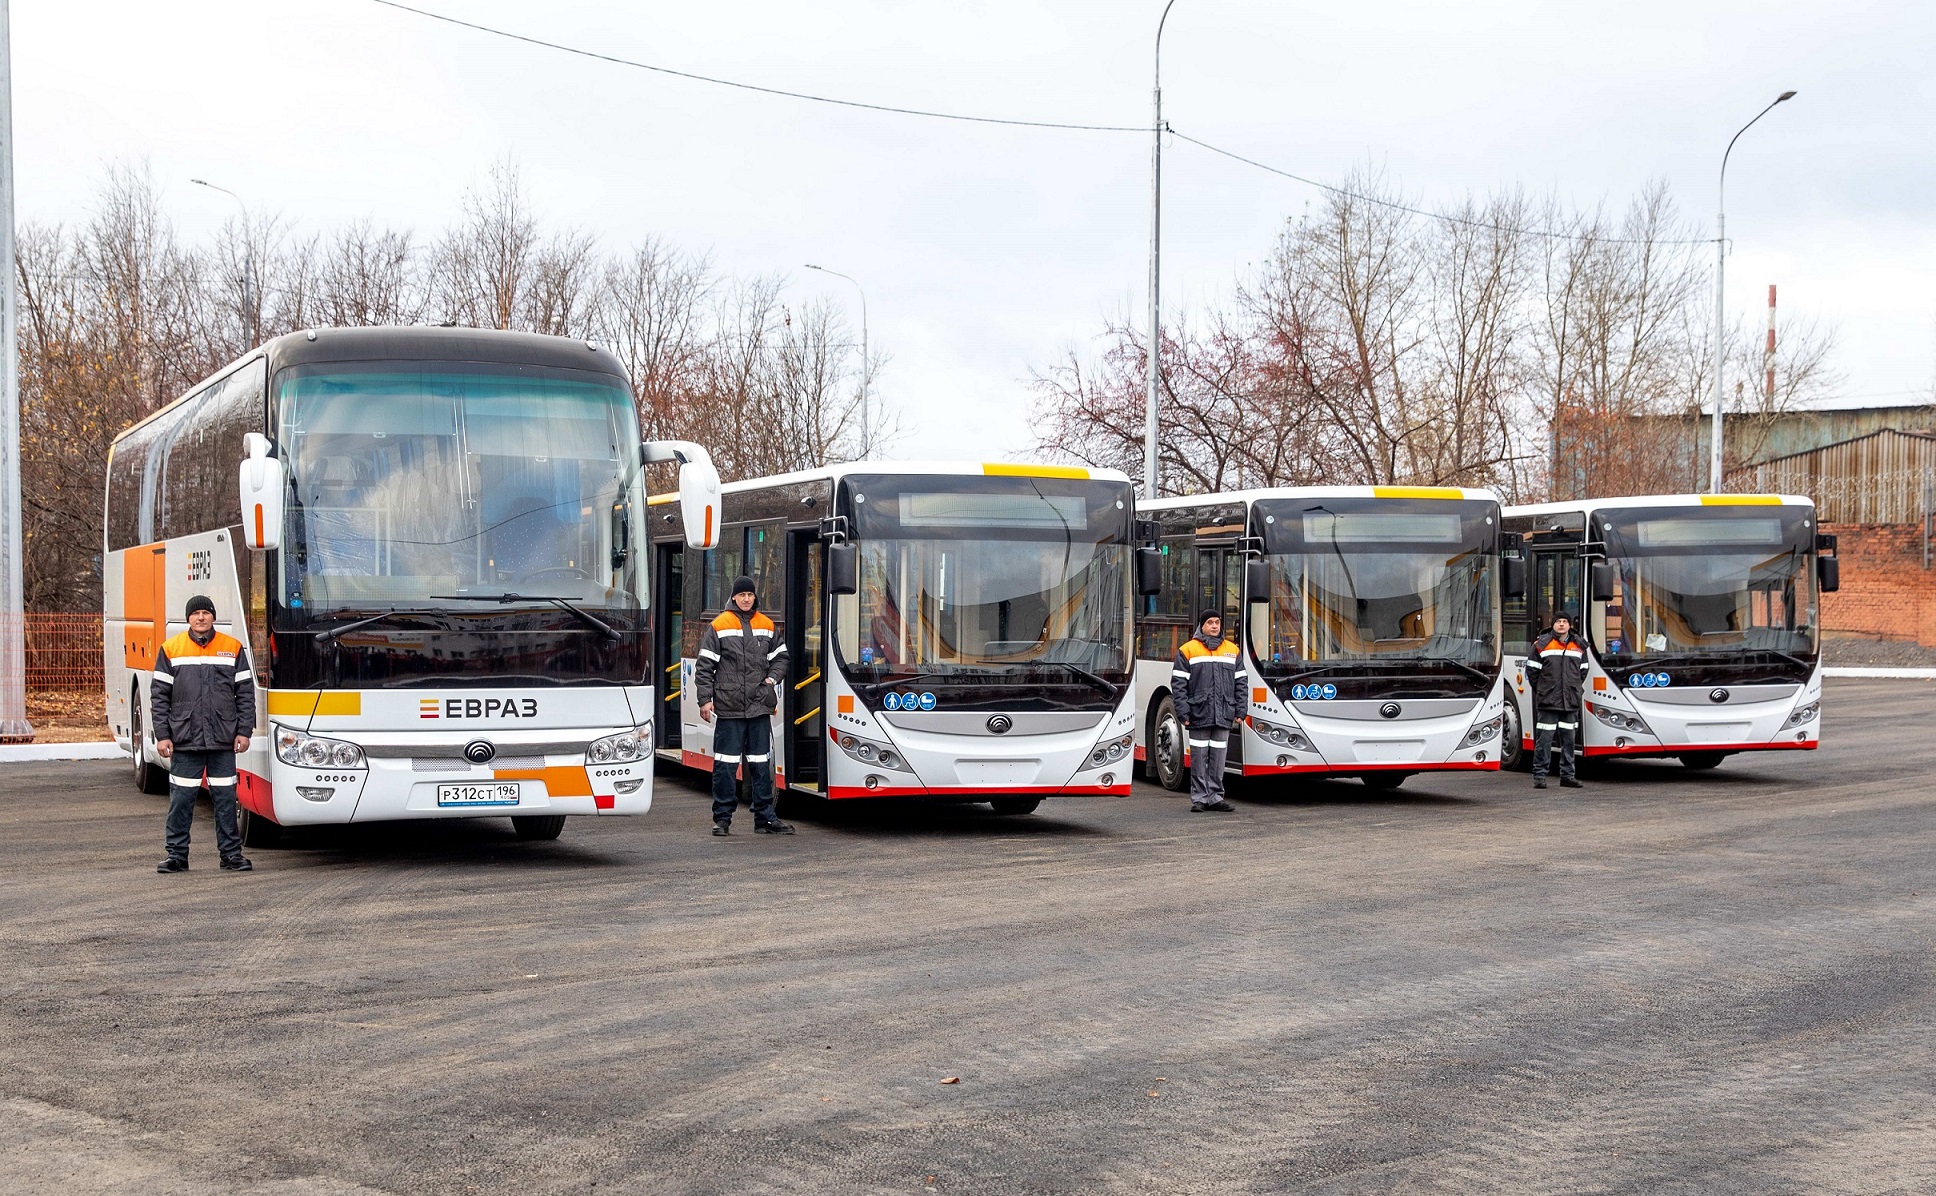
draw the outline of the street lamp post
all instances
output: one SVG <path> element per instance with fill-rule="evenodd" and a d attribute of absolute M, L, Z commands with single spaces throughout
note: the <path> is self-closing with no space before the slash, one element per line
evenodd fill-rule
<path fill-rule="evenodd" d="M 1160 78 L 1161 38 L 1168 14 L 1175 0 L 1168 0 L 1161 15 L 1155 39 L 1153 76 L 1152 181 L 1149 271 L 1149 325 L 1146 370 L 1146 418 L 1144 452 L 1144 499 L 1158 498 L 1158 430 L 1160 323 L 1161 138 L 1163 130 Z"/>
<path fill-rule="evenodd" d="M 1795 90 L 1784 91 L 1731 138 L 1723 157 L 1717 191 L 1717 259 L 1714 356 L 1712 393 L 1713 403 L 1710 443 L 1710 493 L 1720 493 L 1723 486 L 1723 377 L 1725 357 L 1725 257 L 1727 252 L 1724 209 L 1725 175 L 1729 156 L 1738 138 L 1776 106 L 1798 94 Z"/>
<path fill-rule="evenodd" d="M 857 280 L 846 274 L 817 265 L 808 263 L 805 268 L 839 277 L 854 285 L 860 298 L 862 318 L 862 357 L 860 383 L 861 435 L 860 456 L 865 461 L 871 450 L 871 432 L 868 383 L 870 368 L 869 360 L 867 304 L 864 290 Z"/>
<path fill-rule="evenodd" d="M 226 188 L 200 178 L 191 178 L 190 182 L 223 193 L 236 201 L 242 212 L 245 256 L 245 276 L 243 282 L 243 302 L 245 309 L 244 315 L 249 328 L 251 349 L 260 341 L 260 309 L 256 301 L 253 252 L 253 239 L 248 208 L 240 196 Z"/>
<path fill-rule="evenodd" d="M 11 114 L 10 15 L 7 0 L 0 0 L 0 354 L 5 360 L 0 365 L 0 614 L 0 741 L 32 740 L 33 732 L 25 707 L 22 498 L 21 494 L 14 209 L 14 148 Z"/>

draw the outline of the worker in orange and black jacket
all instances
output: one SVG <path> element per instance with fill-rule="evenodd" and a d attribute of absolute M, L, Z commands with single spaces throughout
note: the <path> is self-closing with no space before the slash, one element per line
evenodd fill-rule
<path fill-rule="evenodd" d="M 1247 707 L 1245 700 L 1246 673 L 1237 643 L 1224 639 L 1222 612 L 1207 609 L 1199 614 L 1197 635 L 1183 644 L 1173 660 L 1172 700 L 1178 717 L 1184 726 L 1191 761 L 1191 812 L 1229 812 L 1235 809 L 1224 797 L 1224 776 L 1230 731 L 1242 718 Z"/>
<path fill-rule="evenodd" d="M 715 724 L 712 779 L 714 836 L 727 836 L 738 801 L 737 780 L 743 770 L 750 783 L 754 831 L 765 834 L 793 834 L 794 829 L 777 818 L 773 788 L 771 716 L 779 704 L 779 687 L 787 677 L 787 649 L 772 620 L 757 608 L 757 589 L 751 576 L 735 578 L 727 607 L 710 624 L 702 640 L 694 677 L 701 718 Z"/>
<path fill-rule="evenodd" d="M 1524 665 L 1532 683 L 1535 735 L 1533 763 L 1534 788 L 1545 789 L 1551 751 L 1557 746 L 1560 756 L 1560 785 L 1569 788 L 1583 787 L 1575 774 L 1575 747 L 1588 665 L 1584 647 L 1572 634 L 1574 621 L 1570 611 L 1564 611 L 1555 618 L 1551 630 L 1534 640 Z"/>
<path fill-rule="evenodd" d="M 247 650 L 237 639 L 215 630 L 216 611 L 211 599 L 198 594 L 189 600 L 184 613 L 189 629 L 166 640 L 156 655 L 150 693 L 150 711 L 158 755 L 169 761 L 170 800 L 166 823 L 166 856 L 156 870 L 165 874 L 187 870 L 194 803 L 204 783 L 210 791 L 222 870 L 251 871 L 252 863 L 242 856 L 237 813 L 237 754 L 247 750 L 256 719 L 254 681 Z"/>

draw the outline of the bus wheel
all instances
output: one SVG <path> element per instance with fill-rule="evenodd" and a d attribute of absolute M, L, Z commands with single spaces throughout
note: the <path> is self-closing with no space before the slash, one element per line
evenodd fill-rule
<path fill-rule="evenodd" d="M 275 848 L 282 844 L 284 828 L 280 824 L 254 813 L 238 802 L 237 807 L 238 830 L 244 845 L 254 848 Z"/>
<path fill-rule="evenodd" d="M 511 819 L 516 836 L 521 840 L 532 841 L 556 840 L 560 835 L 565 825 L 566 815 L 550 815 L 548 816 L 515 816 Z"/>
<path fill-rule="evenodd" d="M 991 798 L 990 804 L 994 812 L 999 815 L 1017 816 L 1030 814 L 1040 806 L 1040 798 Z"/>
<path fill-rule="evenodd" d="M 154 795 L 167 795 L 169 791 L 167 768 L 150 762 L 146 759 L 145 734 L 138 684 L 132 691 L 130 710 L 130 729 L 134 784 L 139 792 Z"/>
<path fill-rule="evenodd" d="M 1160 703 L 1153 725 L 1146 754 L 1146 762 L 1151 778 L 1168 790 L 1181 792 L 1188 787 L 1189 775 L 1185 762 L 1186 734 L 1176 714 L 1172 700 L 1166 696 Z"/>
<path fill-rule="evenodd" d="M 1725 753 L 1713 752 L 1682 753 L 1678 758 L 1685 768 L 1698 771 L 1710 770 L 1719 766 L 1725 757 Z"/>
<path fill-rule="evenodd" d="M 1509 697 L 1505 705 L 1500 752 L 1500 766 L 1503 771 L 1524 771 L 1530 768 L 1530 753 L 1524 748 L 1521 718 L 1516 702 Z"/>
<path fill-rule="evenodd" d="M 1398 789 L 1411 774 L 1399 772 L 1381 772 L 1361 774 L 1359 779 L 1367 788 L 1386 791 Z"/>

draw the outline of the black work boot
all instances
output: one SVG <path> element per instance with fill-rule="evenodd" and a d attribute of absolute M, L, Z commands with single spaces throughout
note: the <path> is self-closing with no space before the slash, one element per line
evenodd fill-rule
<path fill-rule="evenodd" d="M 1190 812 L 1204 812 L 1210 808 L 1208 804 L 1203 802 L 1193 801 L 1190 807 Z"/>
<path fill-rule="evenodd" d="M 168 856 L 157 865 L 156 872 L 161 873 L 174 873 L 188 870 L 188 861 L 185 857 Z"/>
<path fill-rule="evenodd" d="M 1206 805 L 1205 809 L 1212 812 L 1234 812 L 1235 808 L 1232 804 L 1225 800 L 1220 800 Z"/>
<path fill-rule="evenodd" d="M 1563 788 L 1584 788 L 1583 783 L 1572 777 L 1562 777 L 1560 783 Z"/>
<path fill-rule="evenodd" d="M 725 837 L 730 835 L 730 823 L 726 821 L 715 821 L 713 825 L 712 834 L 717 837 Z"/>
<path fill-rule="evenodd" d="M 755 834 L 767 834 L 790 835 L 795 833 L 795 828 L 776 818 L 770 821 L 755 823 Z"/>
<path fill-rule="evenodd" d="M 1533 782 L 1533 788 L 1543 790 L 1548 788 L 1547 783 L 1544 777 L 1536 777 Z"/>
<path fill-rule="evenodd" d="M 239 854 L 237 855 L 223 858 L 220 862 L 220 869 L 230 871 L 253 871 L 253 865 L 251 861 Z"/>

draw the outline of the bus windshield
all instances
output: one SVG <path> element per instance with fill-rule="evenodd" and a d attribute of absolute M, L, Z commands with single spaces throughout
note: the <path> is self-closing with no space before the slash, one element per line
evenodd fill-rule
<path fill-rule="evenodd" d="M 1259 501 L 1256 512 L 1272 568 L 1271 600 L 1266 611 L 1253 606 L 1249 631 L 1261 671 L 1276 687 L 1293 690 L 1300 681 L 1319 679 L 1359 697 L 1356 680 L 1368 678 L 1380 687 L 1404 677 L 1407 691 L 1460 695 L 1489 689 L 1499 669 L 1500 624 L 1495 569 L 1499 524 L 1498 504 L 1485 500 L 1313 498 Z"/>
<path fill-rule="evenodd" d="M 1609 668 L 1718 665 L 1726 663 L 1759 663 L 1780 672 L 1811 664 L 1818 650 L 1813 509 L 1795 506 L 1715 506 L 1602 511 L 1597 517 L 1598 529 L 1616 573 L 1616 595 L 1591 635 Z"/>
<path fill-rule="evenodd" d="M 1048 683 L 1114 688 L 1128 684 L 1131 496 L 1126 483 L 1026 477 L 906 476 L 849 478 L 845 489 L 861 556 L 857 622 L 843 638 L 843 664 L 854 680 L 884 682 L 908 677 L 959 678 L 971 684 Z"/>
<path fill-rule="evenodd" d="M 634 538 L 642 529 L 629 513 L 642 505 L 636 416 L 622 382 L 606 375 L 535 367 L 433 362 L 330 363 L 283 370 L 273 388 L 277 440 L 291 477 L 277 616 L 279 628 L 294 630 L 347 613 L 430 607 L 463 611 L 514 595 L 562 599 L 636 627 L 646 601 Z"/>

